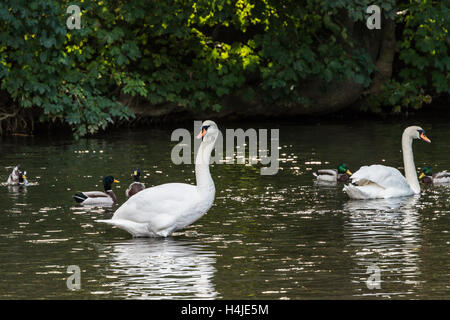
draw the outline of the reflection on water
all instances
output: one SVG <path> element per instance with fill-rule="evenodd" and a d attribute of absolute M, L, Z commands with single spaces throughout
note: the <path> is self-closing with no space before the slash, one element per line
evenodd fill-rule
<path fill-rule="evenodd" d="M 420 217 L 416 206 L 420 196 L 416 195 L 411 197 L 367 200 L 351 200 L 344 204 L 344 212 L 350 217 L 344 227 L 345 236 L 349 238 L 350 244 L 353 248 L 352 256 L 355 266 L 351 273 L 353 283 L 364 282 L 368 279 L 367 268 L 374 263 L 381 270 L 381 290 L 365 290 L 364 285 L 359 289 L 357 295 L 368 296 L 372 295 L 390 297 L 394 295 L 404 296 L 415 291 L 415 287 L 420 285 L 420 260 L 419 251 L 422 243 Z M 392 282 L 401 282 L 407 285 L 400 290 L 392 285 Z"/>
<path fill-rule="evenodd" d="M 107 267 L 105 272 L 112 280 L 104 289 L 111 289 L 115 295 L 129 298 L 158 299 L 180 299 L 184 298 L 195 299 L 214 299 L 218 294 L 215 289 L 212 281 L 216 270 L 214 266 L 216 262 L 215 253 L 201 245 L 193 242 L 183 241 L 168 238 L 166 239 L 135 239 L 98 247 L 98 252 L 104 252 L 100 255 L 105 259 Z"/>

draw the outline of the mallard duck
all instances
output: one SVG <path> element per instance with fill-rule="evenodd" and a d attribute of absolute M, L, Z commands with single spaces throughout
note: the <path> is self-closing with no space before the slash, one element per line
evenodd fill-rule
<path fill-rule="evenodd" d="M 82 192 L 77 193 L 73 197 L 76 202 L 85 205 L 89 205 L 108 206 L 112 205 L 117 202 L 117 198 L 111 188 L 113 183 L 118 183 L 119 181 L 112 176 L 107 176 L 103 178 L 103 183 L 105 192 L 98 191 Z"/>
<path fill-rule="evenodd" d="M 130 184 L 130 185 L 126 191 L 126 195 L 128 198 L 141 191 L 145 189 L 145 185 L 139 181 L 140 179 L 141 172 L 140 172 L 139 168 L 136 168 L 133 173 L 134 182 Z"/>
<path fill-rule="evenodd" d="M 28 182 L 26 176 L 26 171 L 22 172 L 19 168 L 19 165 L 17 165 L 9 176 L 7 182 L 8 185 L 28 185 Z"/>
<path fill-rule="evenodd" d="M 370 199 L 409 196 L 420 193 L 420 186 L 414 163 L 412 144 L 414 139 L 418 139 L 431 144 L 431 140 L 425 135 L 425 131 L 420 126 L 410 126 L 405 129 L 402 135 L 402 150 L 405 176 L 403 176 L 397 168 L 380 165 L 363 166 L 351 176 L 351 183 L 346 185 L 343 190 L 347 193 L 350 198 L 355 199 Z"/>
<path fill-rule="evenodd" d="M 419 180 L 425 184 L 435 184 L 450 183 L 450 173 L 446 171 L 439 172 L 433 175 L 431 167 L 427 166 L 425 166 L 421 171 L 420 175 L 419 176 Z"/>
<path fill-rule="evenodd" d="M 349 178 L 352 174 L 345 163 L 343 163 L 337 169 L 322 169 L 315 172 L 313 174 L 316 178 L 318 182 L 337 183 L 343 183 L 348 182 Z"/>
<path fill-rule="evenodd" d="M 196 157 L 195 164 L 196 185 L 181 183 L 168 183 L 145 189 L 130 198 L 116 210 L 112 218 L 108 220 L 95 220 L 99 222 L 106 223 L 122 229 L 137 237 L 153 237 L 157 236 L 166 237 L 176 230 L 180 230 L 193 223 L 206 214 L 213 204 L 215 195 L 215 186 L 209 170 L 211 155 L 217 138 L 220 132 L 216 124 L 209 120 L 202 123 L 201 131 L 197 137 L 202 140 Z"/>

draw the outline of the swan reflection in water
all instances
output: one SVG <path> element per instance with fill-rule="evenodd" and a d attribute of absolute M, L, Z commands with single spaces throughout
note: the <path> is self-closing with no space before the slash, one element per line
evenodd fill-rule
<path fill-rule="evenodd" d="M 134 239 L 106 246 L 99 251 L 105 254 L 108 263 L 107 278 L 113 282 L 108 284 L 114 291 L 114 295 L 122 296 L 135 299 L 214 299 L 217 295 L 212 281 L 215 271 L 216 255 L 214 251 L 208 249 L 203 245 L 190 241 L 175 240 L 171 238 L 152 238 L 148 239 Z"/>
<path fill-rule="evenodd" d="M 353 249 L 351 253 L 355 266 L 351 276 L 353 283 L 357 284 L 356 295 L 368 296 L 373 295 L 403 296 L 415 293 L 418 283 L 416 279 L 420 278 L 420 265 L 421 229 L 420 217 L 417 206 L 419 196 L 368 200 L 350 200 L 344 206 L 344 212 L 347 213 L 348 218 L 344 226 L 344 232 L 349 244 Z M 366 285 L 366 281 L 370 275 L 368 267 L 372 265 L 376 266 L 380 269 L 381 289 L 369 290 Z"/>

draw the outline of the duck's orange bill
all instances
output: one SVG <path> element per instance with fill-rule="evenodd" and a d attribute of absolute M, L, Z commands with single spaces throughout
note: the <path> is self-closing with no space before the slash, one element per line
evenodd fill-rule
<path fill-rule="evenodd" d="M 197 135 L 197 139 L 200 139 L 206 134 L 207 130 L 206 129 L 202 129 L 202 131 Z"/>
<path fill-rule="evenodd" d="M 121 181 L 117 181 L 119 180 L 114 179 L 114 183 L 119 183 Z"/>
<path fill-rule="evenodd" d="M 426 174 L 422 172 L 419 177 L 419 179 L 422 179 L 425 175 Z"/>
<path fill-rule="evenodd" d="M 420 134 L 420 138 L 425 141 L 429 143 L 431 143 L 431 141 L 423 132 Z"/>
<path fill-rule="evenodd" d="M 346 174 L 350 176 L 352 175 L 352 172 L 349 170 L 348 171 L 347 169 Z"/>

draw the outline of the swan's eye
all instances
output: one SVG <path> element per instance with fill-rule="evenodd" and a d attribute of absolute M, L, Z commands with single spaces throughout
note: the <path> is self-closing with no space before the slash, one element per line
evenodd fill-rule
<path fill-rule="evenodd" d="M 208 125 L 206 126 L 202 126 L 201 130 L 203 131 L 203 130 L 207 131 L 207 129 L 211 126 Z"/>

